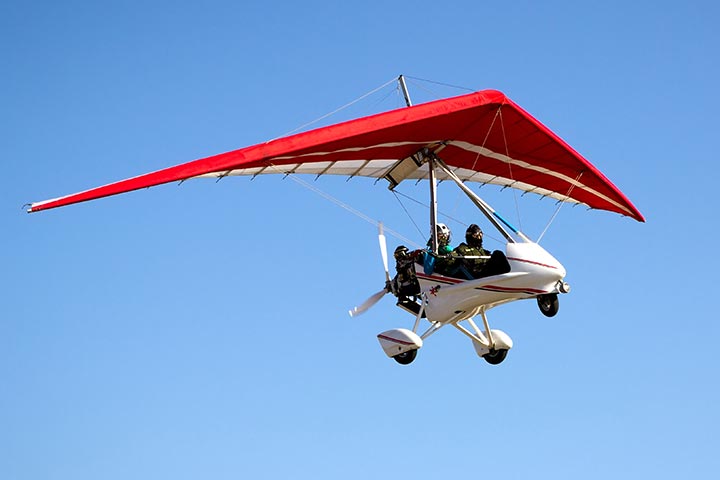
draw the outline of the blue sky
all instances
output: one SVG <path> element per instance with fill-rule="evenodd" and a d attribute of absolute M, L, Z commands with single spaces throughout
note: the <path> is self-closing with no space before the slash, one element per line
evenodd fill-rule
<path fill-rule="evenodd" d="M 0 8 L 1 89 L 0 152 L 5 172 L 1 181 L 0 372 L 0 475 L 2 479 L 249 478 L 356 478 L 404 476 L 422 479 L 461 475 L 513 478 L 715 478 L 719 469 L 718 321 L 713 289 L 717 284 L 717 144 L 719 9 L 715 2 L 301 2 L 4 2 Z M 385 357 L 374 336 L 390 328 L 411 326 L 411 319 L 387 298 L 363 317 L 350 320 L 346 311 L 383 286 L 375 227 L 288 179 L 273 176 L 185 182 L 32 215 L 23 214 L 22 205 L 274 138 L 345 104 L 400 74 L 466 87 L 500 89 L 585 155 L 627 195 L 647 218 L 646 225 L 605 212 L 563 207 L 542 242 L 566 266 L 573 291 L 562 298 L 558 316 L 543 318 L 533 302 L 519 302 L 490 312 L 491 324 L 511 334 L 516 345 L 502 366 L 492 367 L 476 356 L 467 339 L 448 329 L 433 335 L 411 366 L 401 367 Z M 361 179 L 324 178 L 312 184 L 420 243 L 424 241 L 385 186 Z M 555 211 L 555 203 L 484 186 L 486 199 L 536 237 Z M 452 190 L 440 192 L 453 215 L 470 224 L 476 214 Z M 413 80 L 410 93 L 419 101 L 436 93 L 461 94 Z M 356 110 L 399 107 L 393 95 L 382 104 L 364 101 Z M 410 186 L 403 192 L 421 199 L 425 190 Z M 463 226 L 449 223 L 459 241 Z"/>

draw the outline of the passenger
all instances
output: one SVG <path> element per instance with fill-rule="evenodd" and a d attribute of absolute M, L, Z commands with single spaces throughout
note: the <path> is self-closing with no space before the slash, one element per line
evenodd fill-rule
<path fill-rule="evenodd" d="M 452 259 L 449 257 L 453 250 L 450 245 L 451 237 L 451 231 L 443 222 L 436 225 L 436 231 L 438 250 L 436 254 L 430 251 L 432 247 L 432 237 L 428 242 L 428 250 L 425 255 L 423 264 L 425 273 L 428 274 L 437 273 L 445 276 L 452 264 Z"/>
<path fill-rule="evenodd" d="M 483 233 L 480 227 L 475 224 L 471 224 L 466 231 L 465 241 L 453 250 L 452 264 L 448 273 L 456 277 L 470 279 L 479 278 L 484 267 L 489 259 L 491 252 L 483 248 Z"/>

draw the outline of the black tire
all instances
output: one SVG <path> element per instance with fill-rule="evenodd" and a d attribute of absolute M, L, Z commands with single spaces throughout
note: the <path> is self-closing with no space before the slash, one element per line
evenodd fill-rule
<path fill-rule="evenodd" d="M 403 353 L 401 353 L 392 357 L 396 362 L 402 365 L 407 365 L 413 362 L 417 355 L 417 349 L 413 349 Z"/>
<path fill-rule="evenodd" d="M 504 361 L 508 353 L 508 349 L 501 349 L 497 350 L 492 350 L 488 353 L 482 356 L 486 362 L 492 365 L 498 365 Z"/>
<path fill-rule="evenodd" d="M 559 302 L 557 294 L 553 293 L 553 294 L 538 295 L 537 300 L 538 306 L 541 312 L 547 317 L 552 317 L 556 315 L 559 309 Z"/>

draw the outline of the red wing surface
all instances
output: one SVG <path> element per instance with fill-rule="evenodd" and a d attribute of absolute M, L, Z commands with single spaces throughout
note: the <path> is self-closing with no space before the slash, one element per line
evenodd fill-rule
<path fill-rule="evenodd" d="M 382 113 L 286 137 L 182 164 L 62 197 L 31 204 L 29 211 L 34 212 L 195 177 L 223 177 L 228 175 L 297 174 L 360 176 L 386 178 L 394 183 L 409 178 L 427 178 L 427 167 L 407 160 L 425 149 L 434 152 L 464 181 L 497 184 L 621 214 L 644 222 L 643 216 L 622 193 L 596 168 L 555 134 L 499 91 L 487 90 Z"/>

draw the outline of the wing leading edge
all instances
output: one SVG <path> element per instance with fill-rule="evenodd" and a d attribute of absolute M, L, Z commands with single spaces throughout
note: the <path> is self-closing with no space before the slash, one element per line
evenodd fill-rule
<path fill-rule="evenodd" d="M 386 112 L 317 129 L 182 164 L 62 197 L 30 204 L 28 212 L 35 212 L 195 177 L 222 177 L 230 175 L 297 174 L 362 176 L 382 178 L 402 167 L 402 178 L 427 178 L 427 169 L 406 160 L 425 148 L 434 152 L 463 180 L 501 185 L 621 214 L 644 222 L 642 214 L 601 172 L 555 134 L 499 91 L 486 90 L 465 95 Z"/>

